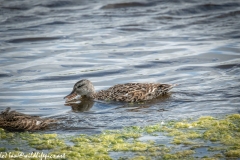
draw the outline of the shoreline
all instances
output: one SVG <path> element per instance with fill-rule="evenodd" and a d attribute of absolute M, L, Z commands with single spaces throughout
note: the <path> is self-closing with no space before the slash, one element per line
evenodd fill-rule
<path fill-rule="evenodd" d="M 0 140 L 3 145 L 0 148 L 0 158 L 7 159 L 11 158 L 16 159 L 20 158 L 29 159 L 98 159 L 155 159 L 159 158 L 164 159 L 212 159 L 240 158 L 240 114 L 230 114 L 222 118 L 218 118 L 209 116 L 204 116 L 194 120 L 169 121 L 143 127 L 136 126 L 128 127 L 118 130 L 108 130 L 104 131 L 100 134 L 92 135 L 81 134 L 76 136 L 67 136 L 55 134 L 48 134 L 33 132 L 10 132 L 0 129 Z"/>

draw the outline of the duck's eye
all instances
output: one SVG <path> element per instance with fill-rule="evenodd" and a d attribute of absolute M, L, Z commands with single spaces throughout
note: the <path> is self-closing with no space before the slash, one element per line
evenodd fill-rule
<path fill-rule="evenodd" d="M 76 87 L 79 88 L 80 88 L 85 85 L 83 84 L 80 85 Z"/>

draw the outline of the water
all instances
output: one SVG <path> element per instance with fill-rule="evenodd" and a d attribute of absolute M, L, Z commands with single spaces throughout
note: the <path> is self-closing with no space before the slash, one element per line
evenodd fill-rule
<path fill-rule="evenodd" d="M 31 0 L 14 1 L 0 0 L 0 110 L 10 107 L 16 111 L 32 115 L 55 118 L 59 120 L 59 125 L 53 131 L 61 133 L 95 133 L 105 129 L 116 129 L 131 125 L 145 125 L 172 119 L 192 118 L 205 115 L 223 115 L 231 113 L 239 113 L 240 95 L 240 13 L 240 2 L 233 0 L 225 1 L 221 0 L 199 1 L 130 1 L 78 1 L 70 0 L 66 1 L 48 0 L 37 1 Z M 63 97 L 70 93 L 74 84 L 81 79 L 88 79 L 93 82 L 96 90 L 105 89 L 116 84 L 131 82 L 149 82 L 176 83 L 180 85 L 171 91 L 170 95 L 154 100 L 146 104 L 138 104 L 132 105 L 120 103 L 85 102 L 79 105 L 69 106 L 64 105 Z"/>

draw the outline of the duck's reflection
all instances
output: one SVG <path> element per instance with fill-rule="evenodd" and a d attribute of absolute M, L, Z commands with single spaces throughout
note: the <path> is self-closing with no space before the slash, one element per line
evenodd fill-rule
<path fill-rule="evenodd" d="M 137 103 L 127 103 L 121 104 L 123 103 L 117 102 L 113 103 L 113 105 L 118 105 L 119 107 L 114 108 L 116 109 L 120 109 L 127 108 L 126 111 L 131 112 L 139 112 L 143 109 L 146 109 L 150 107 L 155 104 L 160 104 L 166 102 L 170 99 L 171 95 L 170 93 L 166 94 L 165 94 L 157 98 L 150 101 L 141 102 Z M 74 100 L 65 104 L 67 106 L 71 106 L 73 112 L 82 112 L 89 111 L 93 106 L 95 102 L 93 99 L 87 98 L 85 97 L 78 100 Z M 109 105 L 112 103 L 110 102 L 100 102 L 105 105 Z M 161 108 L 159 108 L 159 111 L 166 111 L 165 109 Z"/>
<path fill-rule="evenodd" d="M 72 111 L 75 112 L 80 112 L 89 111 L 92 107 L 94 105 L 94 101 L 91 99 L 86 98 L 82 98 L 79 104 L 77 101 L 72 101 L 68 103 L 64 104 L 67 106 L 71 106 L 72 107 Z"/>

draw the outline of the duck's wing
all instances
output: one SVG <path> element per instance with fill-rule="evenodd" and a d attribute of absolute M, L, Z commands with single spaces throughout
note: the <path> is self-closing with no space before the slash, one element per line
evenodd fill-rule
<path fill-rule="evenodd" d="M 98 92 L 98 99 L 106 99 L 118 101 L 133 102 L 143 101 L 148 100 L 155 98 L 168 91 L 174 86 L 172 85 L 164 84 L 144 83 L 128 83 L 124 84 L 119 84 L 112 87 L 106 90 L 105 90 Z"/>

